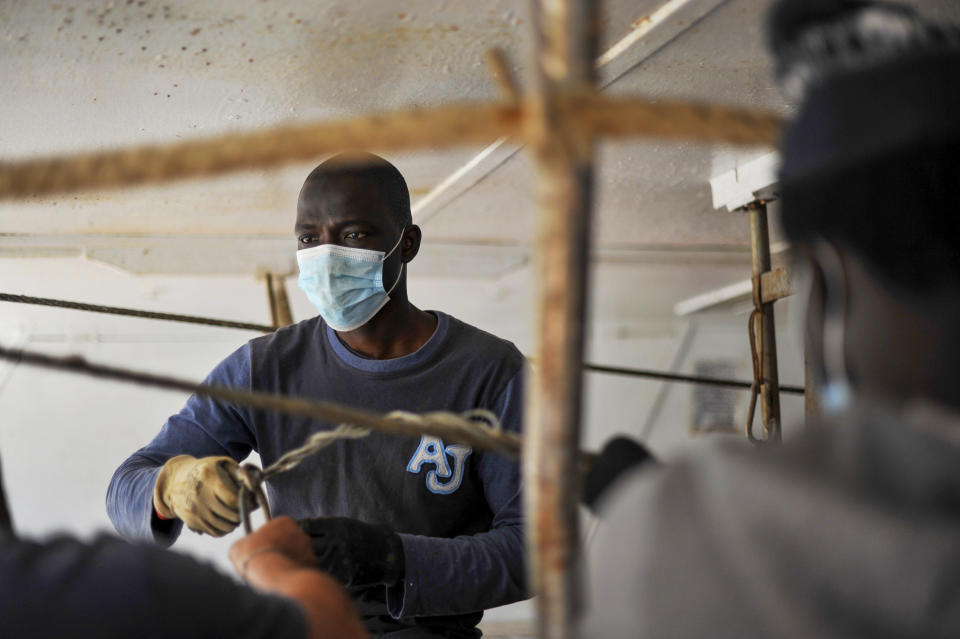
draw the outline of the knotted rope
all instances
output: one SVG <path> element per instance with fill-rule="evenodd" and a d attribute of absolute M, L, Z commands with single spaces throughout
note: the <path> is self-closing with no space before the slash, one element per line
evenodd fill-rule
<path fill-rule="evenodd" d="M 340 440 L 362 438 L 368 436 L 372 430 L 342 423 L 335 429 L 313 433 L 300 447 L 290 450 L 262 470 L 249 462 L 242 465 L 236 478 L 240 488 L 238 501 L 241 519 L 248 534 L 252 531 L 250 513 L 258 506 L 263 508 L 267 521 L 271 518 L 269 504 L 262 485 L 271 478 L 294 469 L 305 460 Z M 475 435 L 477 431 L 485 434 L 493 440 L 502 434 L 500 421 L 496 414 L 486 409 L 473 409 L 459 414 L 441 411 L 419 414 L 403 411 L 394 411 L 387 414 L 386 418 L 400 420 L 418 429 L 428 423 L 441 424 L 448 428 L 452 439 L 459 440 L 468 432 Z"/>

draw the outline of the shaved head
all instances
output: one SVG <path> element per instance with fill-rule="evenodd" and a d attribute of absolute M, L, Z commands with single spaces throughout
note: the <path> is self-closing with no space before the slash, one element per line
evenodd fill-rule
<path fill-rule="evenodd" d="M 412 226 L 412 220 L 408 187 L 403 177 L 396 167 L 386 160 L 374 154 L 363 152 L 348 152 L 333 156 L 316 167 L 307 177 L 301 189 L 299 199 L 300 203 L 317 198 L 323 198 L 324 194 L 336 191 L 346 184 L 355 184 L 359 181 L 369 184 L 371 189 L 375 190 L 395 219 L 397 229 Z"/>

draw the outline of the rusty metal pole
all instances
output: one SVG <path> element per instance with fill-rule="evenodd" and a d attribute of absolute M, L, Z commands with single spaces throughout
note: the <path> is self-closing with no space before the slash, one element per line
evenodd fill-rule
<path fill-rule="evenodd" d="M 538 636 L 559 639 L 574 637 L 573 623 L 579 606 L 578 523 L 579 468 L 577 463 L 580 434 L 582 372 L 594 151 L 593 131 L 569 112 L 562 99 L 590 93 L 593 89 L 599 7 L 589 0 L 533 0 L 532 9 L 536 48 L 536 88 L 528 98 L 529 116 L 526 132 L 537 168 L 538 232 L 535 262 L 538 286 L 534 336 L 536 365 L 528 388 L 524 446 L 524 475 L 529 574 L 536 600 Z"/>
<path fill-rule="evenodd" d="M 284 277 L 267 272 L 266 277 L 266 284 L 270 308 L 272 325 L 275 329 L 283 326 L 287 326 L 293 323 L 291 311 L 286 291 Z"/>
<path fill-rule="evenodd" d="M 781 421 L 779 395 L 779 386 L 773 302 L 762 303 L 762 320 L 760 337 L 762 365 L 762 381 L 760 398 L 762 423 L 767 442 L 772 443 L 781 441 Z M 771 257 L 766 203 L 760 200 L 746 206 L 749 217 L 752 269 L 755 283 L 762 281 L 762 276 L 771 270 Z"/>

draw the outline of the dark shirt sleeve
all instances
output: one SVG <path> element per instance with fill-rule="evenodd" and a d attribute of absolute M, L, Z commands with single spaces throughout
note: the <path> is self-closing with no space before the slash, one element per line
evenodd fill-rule
<path fill-rule="evenodd" d="M 187 637 L 302 638 L 307 635 L 306 618 L 298 603 L 278 596 L 259 594 L 188 557 L 147 545 L 134 545 L 103 535 L 88 545 L 67 537 L 41 543 L 10 539 L 0 542 L 0 629 L 4 637 L 56 638 L 69 637 L 88 639 L 124 637 L 154 638 Z"/>
<path fill-rule="evenodd" d="M 145 447 L 137 451 L 121 464 L 112 477 L 106 496 L 107 512 L 117 531 L 126 538 L 150 540 L 169 545 L 175 541 L 183 528 L 180 520 L 160 520 L 153 509 L 153 488 L 161 466 L 170 458 L 183 453 L 198 457 L 227 455 L 238 461 L 243 460 L 256 445 L 249 411 L 244 408 L 193 395 L 179 413 L 170 417 L 156 437 Z M 245 345 L 223 360 L 207 377 L 206 383 L 248 390 L 251 386 L 249 345 Z"/>
<path fill-rule="evenodd" d="M 406 574 L 403 581 L 387 590 L 387 603 L 390 614 L 395 618 L 415 616 L 455 614 L 482 610 L 514 602 L 527 597 L 525 568 L 521 486 L 519 464 L 498 454 L 482 453 L 477 468 L 488 504 L 494 514 L 490 531 L 456 537 L 451 539 L 401 534 L 404 549 Z M 492 409 L 499 416 L 503 430 L 520 432 L 523 412 L 523 370 L 519 370 L 508 383 Z"/>

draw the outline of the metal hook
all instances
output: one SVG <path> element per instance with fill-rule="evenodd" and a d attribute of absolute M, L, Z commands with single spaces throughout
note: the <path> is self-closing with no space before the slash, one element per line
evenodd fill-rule
<path fill-rule="evenodd" d="M 263 488 L 263 471 L 255 465 L 248 463 L 240 467 L 238 475 L 239 484 L 238 499 L 239 512 L 246 534 L 252 533 L 251 513 L 259 507 L 263 509 L 267 522 L 272 518 L 268 501 Z"/>

